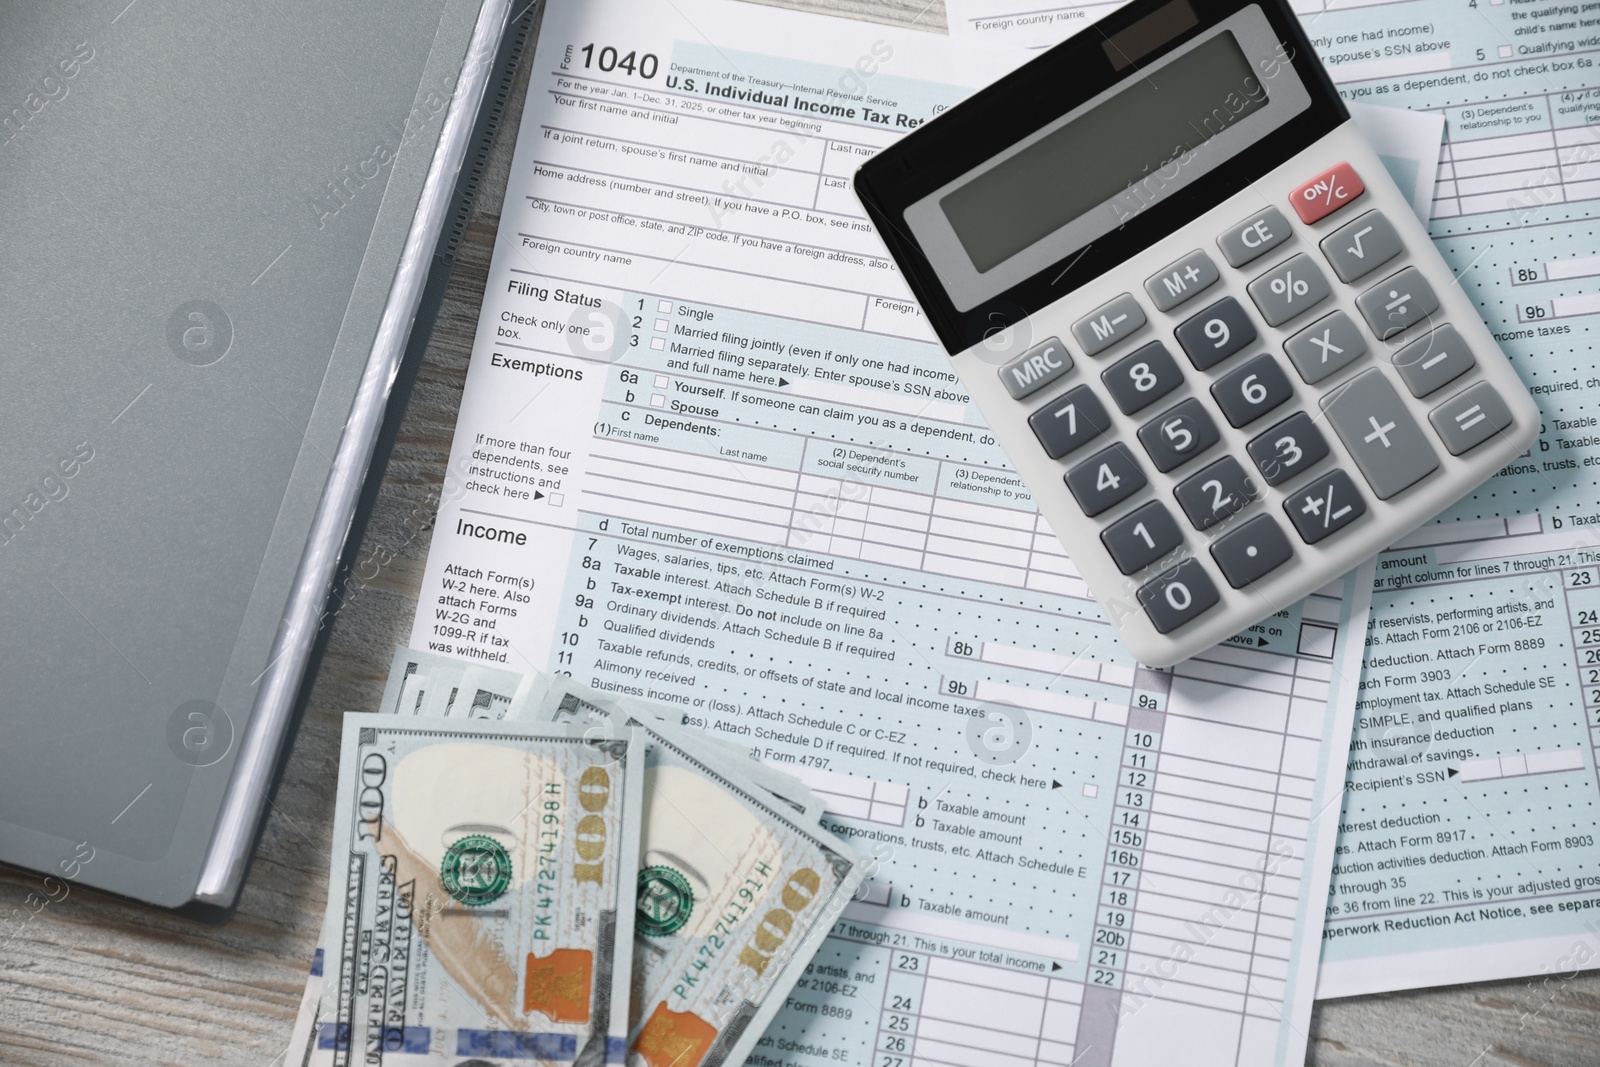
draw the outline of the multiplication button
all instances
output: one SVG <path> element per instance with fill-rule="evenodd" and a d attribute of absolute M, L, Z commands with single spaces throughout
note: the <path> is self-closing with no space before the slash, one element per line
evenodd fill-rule
<path fill-rule="evenodd" d="M 1402 399 L 1379 370 L 1372 368 L 1364 371 L 1320 400 L 1328 420 L 1380 500 L 1392 497 L 1438 469 L 1439 463 L 1435 453 Z"/>
<path fill-rule="evenodd" d="M 1244 588 L 1290 560 L 1294 554 L 1289 540 L 1271 516 L 1259 515 L 1247 521 L 1212 544 L 1210 551 L 1229 584 L 1235 588 Z"/>
<path fill-rule="evenodd" d="M 1023 399 L 1056 380 L 1072 368 L 1073 362 L 1063 343 L 1057 338 L 1053 337 L 1029 349 L 1022 355 L 999 369 L 998 374 L 1012 399 Z"/>
<path fill-rule="evenodd" d="M 1130 294 L 1124 293 L 1098 308 L 1073 324 L 1072 333 L 1087 355 L 1093 356 L 1135 332 L 1146 323 L 1146 316 L 1137 302 Z"/>
<path fill-rule="evenodd" d="M 1137 598 L 1159 633 L 1171 633 L 1216 605 L 1221 600 L 1217 588 L 1198 561 L 1192 558 L 1161 574 L 1138 590 Z"/>
<path fill-rule="evenodd" d="M 1125 517 L 1107 527 L 1101 534 L 1102 541 L 1123 574 L 1132 574 L 1148 566 L 1179 547 L 1184 540 L 1180 529 L 1167 508 L 1159 502 L 1152 501 L 1137 508 Z"/>
<path fill-rule="evenodd" d="M 1514 420 L 1503 399 L 1488 382 L 1479 382 L 1452 397 L 1429 413 L 1430 421 L 1452 455 L 1461 455 L 1480 445 L 1513 424 Z"/>
<path fill-rule="evenodd" d="M 1313 323 L 1286 340 L 1283 348 L 1306 384 L 1314 384 L 1336 373 L 1367 353 L 1366 344 L 1360 330 L 1344 311 L 1336 311 Z"/>
<path fill-rule="evenodd" d="M 1282 506 L 1301 537 L 1308 544 L 1314 544 L 1349 525 L 1366 513 L 1366 506 L 1348 473 L 1336 469 L 1309 484 L 1286 500 Z"/>
<path fill-rule="evenodd" d="M 1028 421 L 1045 452 L 1053 459 L 1064 456 L 1110 430 L 1111 421 L 1102 403 L 1089 387 L 1080 385 L 1064 394 L 1031 415 Z"/>

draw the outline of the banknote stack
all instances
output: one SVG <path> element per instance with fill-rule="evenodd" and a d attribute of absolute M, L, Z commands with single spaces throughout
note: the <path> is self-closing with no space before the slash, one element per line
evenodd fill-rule
<path fill-rule="evenodd" d="M 735 1067 L 743 1063 L 862 880 L 863 866 L 855 851 L 819 826 L 822 804 L 803 784 L 755 760 L 749 750 L 685 727 L 664 707 L 593 691 L 564 677 L 509 672 L 398 649 L 379 713 L 344 716 L 327 907 L 320 943 L 285 1062 L 292 1064 L 575 1064 L 579 1067 Z"/>

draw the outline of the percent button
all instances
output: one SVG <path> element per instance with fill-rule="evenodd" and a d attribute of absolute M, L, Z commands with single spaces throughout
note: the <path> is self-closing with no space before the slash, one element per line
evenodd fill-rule
<path fill-rule="evenodd" d="M 1327 298 L 1330 291 L 1324 276 L 1313 260 L 1304 254 L 1298 254 L 1250 283 L 1247 290 L 1269 326 L 1277 326 L 1298 316 Z"/>

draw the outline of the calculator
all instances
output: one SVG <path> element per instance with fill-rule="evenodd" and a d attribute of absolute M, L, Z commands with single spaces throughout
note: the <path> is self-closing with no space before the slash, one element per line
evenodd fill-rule
<path fill-rule="evenodd" d="M 1135 0 L 920 127 L 860 167 L 854 188 L 994 434 L 1127 647 L 1146 665 L 1167 667 L 1283 611 L 1445 509 L 1530 446 L 1540 421 L 1535 404 L 1383 165 L 1355 126 L 1287 4 L 1276 0 Z"/>

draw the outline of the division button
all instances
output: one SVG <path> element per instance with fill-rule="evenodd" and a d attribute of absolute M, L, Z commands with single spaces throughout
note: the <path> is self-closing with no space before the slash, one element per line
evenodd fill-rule
<path fill-rule="evenodd" d="M 1209 550 L 1229 584 L 1235 588 L 1244 588 L 1290 560 L 1293 554 L 1290 542 L 1279 526 L 1270 516 L 1262 515 L 1250 519 L 1237 529 L 1226 534 L 1213 543 Z"/>
<path fill-rule="evenodd" d="M 1367 350 L 1362 332 L 1344 311 L 1335 311 L 1290 337 L 1284 344 L 1285 351 L 1306 384 L 1314 384 L 1330 376 L 1361 357 Z"/>
<path fill-rule="evenodd" d="M 1381 212 L 1375 210 L 1367 212 L 1348 223 L 1320 242 L 1320 248 L 1341 281 L 1348 283 L 1356 281 L 1390 260 L 1403 251 L 1403 244 L 1393 227 Z"/>
<path fill-rule="evenodd" d="M 1433 449 L 1397 392 L 1377 368 L 1368 368 L 1320 400 L 1330 424 L 1354 459 L 1374 493 L 1381 499 L 1389 499 L 1438 469 L 1439 463 Z"/>
<path fill-rule="evenodd" d="M 1072 325 L 1072 333 L 1087 355 L 1093 356 L 1137 331 L 1146 323 L 1146 316 L 1131 294 L 1124 293 L 1098 308 Z"/>
<path fill-rule="evenodd" d="M 1046 454 L 1052 458 L 1060 458 L 1110 430 L 1111 422 L 1101 401 L 1088 386 L 1081 385 L 1068 391 L 1031 415 L 1028 421 Z"/>
<path fill-rule="evenodd" d="M 1242 466 L 1231 456 L 1225 456 L 1202 469 L 1178 485 L 1174 494 L 1195 528 L 1203 530 L 1237 513 L 1258 497 L 1256 487 Z"/>
<path fill-rule="evenodd" d="M 1310 417 L 1304 412 L 1297 412 L 1250 441 L 1245 447 L 1268 486 L 1276 486 L 1312 468 L 1329 454 L 1327 442 Z"/>
<path fill-rule="evenodd" d="M 1217 281 L 1219 273 L 1214 263 L 1203 250 L 1196 249 L 1182 259 L 1163 268 L 1161 272 L 1143 282 L 1145 290 L 1158 310 L 1167 311 L 1185 302 Z"/>
<path fill-rule="evenodd" d="M 1052 337 L 1046 341 L 1029 349 L 1022 355 L 999 369 L 998 373 L 1012 399 L 1023 399 L 1056 380 L 1072 368 L 1073 362 L 1063 343 L 1058 338 Z"/>
<path fill-rule="evenodd" d="M 1211 388 L 1214 399 L 1232 426 L 1241 428 L 1292 398 L 1295 390 L 1275 358 L 1267 353 L 1250 359 L 1218 380 Z"/>
<path fill-rule="evenodd" d="M 1190 397 L 1141 427 L 1137 435 L 1157 469 L 1163 472 L 1170 471 L 1199 455 L 1220 440 L 1220 435 L 1212 418 L 1200 402 Z"/>
<path fill-rule="evenodd" d="M 1138 590 L 1137 598 L 1159 633 L 1170 633 L 1201 615 L 1219 602 L 1220 596 L 1215 585 L 1198 560 L 1190 558 L 1158 576 Z"/>
<path fill-rule="evenodd" d="M 1479 382 L 1441 404 L 1430 413 L 1430 421 L 1452 455 L 1461 455 L 1480 445 L 1513 424 L 1513 418 L 1503 399 L 1487 382 Z"/>
<path fill-rule="evenodd" d="M 1233 268 L 1243 266 L 1289 239 L 1292 233 L 1289 223 L 1276 208 L 1268 207 L 1229 229 L 1217 238 L 1217 243 L 1225 258 Z"/>
<path fill-rule="evenodd" d="M 1304 541 L 1309 544 L 1314 544 L 1347 526 L 1366 513 L 1366 505 L 1346 472 L 1336 469 L 1317 479 L 1286 499 L 1283 508 Z"/>
<path fill-rule="evenodd" d="M 1392 361 L 1413 396 L 1423 397 L 1452 382 L 1475 366 L 1475 358 L 1452 326 L 1444 325 L 1406 346 L 1392 357 Z"/>
<path fill-rule="evenodd" d="M 1357 297 L 1357 305 L 1372 331 L 1381 340 L 1385 340 L 1421 321 L 1438 309 L 1438 301 L 1432 289 L 1419 271 L 1408 266 Z"/>
<path fill-rule="evenodd" d="M 1249 316 L 1234 298 L 1227 297 L 1211 305 L 1185 321 L 1176 328 L 1175 333 L 1180 345 L 1196 369 L 1207 370 L 1253 342 L 1257 336 L 1257 331 Z"/>
<path fill-rule="evenodd" d="M 1347 163 L 1341 162 L 1290 193 L 1290 201 L 1301 221 L 1307 224 L 1316 222 L 1356 199 L 1364 192 L 1364 184 L 1354 169 Z"/>
<path fill-rule="evenodd" d="M 1092 517 L 1101 513 L 1121 502 L 1145 486 L 1147 481 L 1126 444 L 1119 442 L 1091 456 L 1066 473 L 1064 480 L 1086 515 Z"/>
<path fill-rule="evenodd" d="M 1249 284 L 1247 289 L 1268 325 L 1277 326 L 1290 320 L 1307 311 L 1328 297 L 1330 291 L 1324 275 L 1309 256 L 1298 254 Z"/>
<path fill-rule="evenodd" d="M 1153 501 L 1137 508 L 1128 515 L 1107 527 L 1101 534 L 1102 541 L 1123 574 L 1132 574 L 1150 565 L 1182 545 L 1183 535 L 1168 509 L 1161 503 Z"/>
<path fill-rule="evenodd" d="M 1183 382 L 1182 372 L 1161 342 L 1155 341 L 1141 347 L 1119 360 L 1102 373 L 1102 379 L 1121 411 L 1126 414 L 1133 414 L 1178 388 Z"/>

